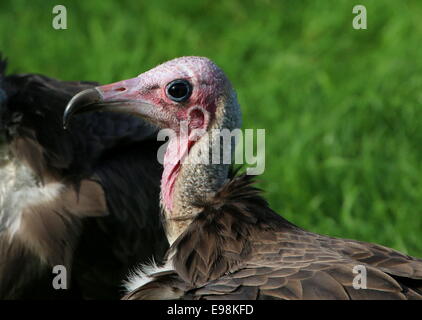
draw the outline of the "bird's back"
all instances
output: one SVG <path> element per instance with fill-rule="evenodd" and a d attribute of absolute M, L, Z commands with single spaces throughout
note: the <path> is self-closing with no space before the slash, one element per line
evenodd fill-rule
<path fill-rule="evenodd" d="M 73 297 L 98 298 L 118 298 L 122 292 L 120 286 L 129 269 L 141 262 L 146 262 L 153 258 L 159 260 L 168 246 L 160 220 L 159 201 L 159 185 L 162 169 L 155 158 L 159 145 L 156 139 L 156 129 L 132 117 L 103 113 L 84 115 L 65 132 L 62 127 L 62 116 L 66 105 L 73 95 L 82 90 L 95 86 L 95 82 L 64 82 L 40 75 L 27 74 L 4 76 L 5 63 L 2 62 L 3 75 L 0 84 L 3 95 L 0 104 L 0 127 L 7 152 L 0 175 L 11 173 L 11 183 L 0 186 L 4 191 L 0 196 L 0 254 L 7 262 L 0 271 L 0 296 L 15 298 L 24 297 L 28 298 L 59 297 L 64 294 L 51 289 L 53 264 L 65 264 L 69 270 Z M 20 194 L 24 199 L 27 193 L 35 194 L 34 199 L 18 212 L 6 209 Z M 13 279 L 19 275 L 8 273 L 12 269 L 20 271 L 22 283 L 16 280 L 5 281 L 1 279 Z M 20 171 L 26 173 L 27 180 L 21 179 Z M 33 288 L 46 288 L 43 294 Z M 38 242 L 44 244 L 37 246 L 29 244 Z M 48 192 L 52 199 L 43 197 Z M 52 190 L 58 192 L 52 196 Z M 12 231 L 12 224 L 17 230 Z"/>
<path fill-rule="evenodd" d="M 166 298 L 167 292 L 172 292 L 170 298 L 193 299 L 284 299 L 291 300 L 314 299 L 422 299 L 422 260 L 408 256 L 397 251 L 379 245 L 352 240 L 335 238 L 308 232 L 290 223 L 270 209 L 267 203 L 252 185 L 252 179 L 247 176 L 238 176 L 233 178 L 213 197 L 197 202 L 203 209 L 183 234 L 173 245 L 169 254 L 174 270 L 149 276 L 152 281 L 128 294 L 127 299 Z"/>

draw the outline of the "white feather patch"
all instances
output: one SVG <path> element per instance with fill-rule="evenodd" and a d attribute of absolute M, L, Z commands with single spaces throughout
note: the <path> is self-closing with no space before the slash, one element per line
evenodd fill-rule
<path fill-rule="evenodd" d="M 150 264 L 146 265 L 141 265 L 136 269 L 129 274 L 128 278 L 123 285 L 127 292 L 128 293 L 148 283 L 153 281 L 155 279 L 154 275 L 166 271 L 170 271 L 174 270 L 173 264 L 171 260 L 169 260 L 162 266 L 158 266 L 154 260 Z"/>
<path fill-rule="evenodd" d="M 44 185 L 38 183 L 31 169 L 25 165 L 12 161 L 0 168 L 0 232 L 8 229 L 12 238 L 19 229 L 21 224 L 22 214 L 25 208 L 54 200 L 60 193 L 65 186 L 60 183 L 51 183 Z"/>

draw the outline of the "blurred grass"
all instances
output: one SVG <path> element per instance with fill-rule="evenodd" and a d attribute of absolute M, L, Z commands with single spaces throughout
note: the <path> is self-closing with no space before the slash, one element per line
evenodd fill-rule
<path fill-rule="evenodd" d="M 210 57 L 225 70 L 238 92 L 244 115 L 244 128 L 266 128 L 266 169 L 261 185 L 274 209 L 300 226 L 319 233 L 380 243 L 422 257 L 422 48 L 422 3 L 418 1 L 369 0 L 365 1 L 210 1 L 59 1 L 68 9 L 68 29 L 56 31 L 51 26 L 53 7 L 58 1 L 2 0 L 0 4 L 0 48 L 10 59 L 10 72 L 37 72 L 68 80 L 95 80 L 105 83 L 134 76 L 168 59 L 184 55 L 200 55 Z M 352 6 L 362 3 L 367 6 L 368 14 L 368 30 L 357 31 L 352 28 Z"/>

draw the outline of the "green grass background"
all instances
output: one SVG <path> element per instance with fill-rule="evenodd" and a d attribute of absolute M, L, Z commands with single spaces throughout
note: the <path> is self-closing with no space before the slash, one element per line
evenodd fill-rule
<path fill-rule="evenodd" d="M 422 33 L 422 1 L 397 0 L 255 1 L 187 1 L 113 1 L 1 0 L 0 5 L 0 48 L 10 59 L 10 72 L 37 72 L 68 80 L 95 80 L 106 83 L 134 76 L 168 59 L 184 55 L 200 55 L 210 57 L 225 70 L 237 90 L 244 116 L 244 128 L 266 128 L 266 169 L 260 184 L 274 209 L 300 226 L 319 233 L 380 243 L 422 257 Z M 368 31 L 352 29 L 352 6 L 363 3 L 368 10 Z M 59 31 L 52 29 L 52 7 L 63 3 L 68 9 L 68 29 Z"/>

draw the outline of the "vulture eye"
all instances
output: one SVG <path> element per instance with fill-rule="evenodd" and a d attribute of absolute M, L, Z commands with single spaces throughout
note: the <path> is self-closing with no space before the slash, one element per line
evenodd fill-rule
<path fill-rule="evenodd" d="M 177 80 L 174 80 L 168 84 L 166 89 L 167 95 L 170 99 L 176 102 L 183 102 L 187 100 L 190 96 L 192 92 L 192 87 L 191 85 L 188 81 L 181 79 Z"/>

